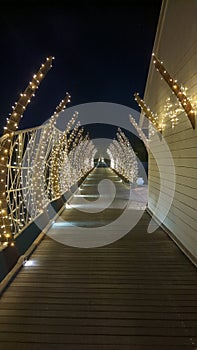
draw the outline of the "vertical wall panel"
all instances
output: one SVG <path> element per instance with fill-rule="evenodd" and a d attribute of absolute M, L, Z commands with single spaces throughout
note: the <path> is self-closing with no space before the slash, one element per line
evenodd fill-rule
<path fill-rule="evenodd" d="M 172 129 L 170 119 L 166 119 L 166 127 L 163 134 L 174 160 L 176 176 L 176 186 L 173 201 L 168 213 L 163 223 L 165 227 L 169 230 L 191 259 L 195 262 L 197 258 L 197 126 L 194 131 L 186 114 L 183 110 L 179 116 L 179 124 Z M 157 57 L 161 60 L 168 71 L 179 83 L 188 88 L 187 95 L 197 102 L 197 0 L 191 0 L 187 1 L 183 0 L 164 0 L 162 5 L 153 51 Z M 167 162 L 161 149 L 158 146 L 156 154 L 149 153 L 149 197 L 148 208 L 154 213 L 158 200 L 160 189 L 160 176 L 158 168 L 156 164 L 155 158 L 159 157 L 162 163 L 162 168 L 165 175 L 166 172 L 165 187 L 165 193 L 157 215 L 158 220 L 166 206 L 169 189 L 173 186 L 170 175 L 167 168 Z M 164 113 L 164 105 L 166 102 L 166 98 L 170 97 L 173 102 L 177 102 L 176 96 L 172 94 L 171 90 L 165 81 L 161 79 L 159 72 L 157 72 L 151 59 L 149 71 L 144 97 L 145 101 L 152 111 L 160 116 Z"/>

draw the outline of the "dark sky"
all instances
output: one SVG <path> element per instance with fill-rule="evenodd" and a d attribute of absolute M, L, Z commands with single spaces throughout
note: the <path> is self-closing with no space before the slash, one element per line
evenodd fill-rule
<path fill-rule="evenodd" d="M 53 66 L 41 84 L 39 89 L 29 105 L 20 124 L 20 128 L 24 128 L 39 125 L 49 118 L 67 90 L 72 96 L 71 106 L 83 103 L 97 101 L 118 103 L 137 109 L 137 105 L 133 98 L 133 93 L 138 92 L 143 95 L 161 4 L 161 0 L 113 1 L 82 1 L 78 6 L 75 1 L 34 1 L 30 0 L 24 3 L 4 1 L 1 2 L 0 24 L 0 45 L 1 49 L 0 62 L 1 90 L 0 106 L 1 130 L 14 102 L 18 100 L 20 94 L 26 87 L 32 76 L 49 55 L 55 56 Z"/>

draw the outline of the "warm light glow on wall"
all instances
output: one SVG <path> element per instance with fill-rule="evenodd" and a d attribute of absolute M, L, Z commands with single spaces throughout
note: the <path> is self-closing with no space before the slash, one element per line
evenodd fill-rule
<path fill-rule="evenodd" d="M 151 122 L 150 127 L 151 129 L 151 125 L 153 126 L 152 131 L 153 133 L 154 131 L 154 129 L 160 132 L 164 129 L 165 126 L 163 120 L 160 122 L 159 123 L 158 116 L 152 112 L 149 106 L 147 106 L 143 99 L 141 99 L 138 93 L 136 93 L 134 94 L 135 100 L 138 104 L 141 109 L 141 110 L 145 117 L 147 117 L 150 122 Z"/>
<path fill-rule="evenodd" d="M 195 118 L 196 112 L 190 100 L 187 96 L 186 90 L 188 90 L 182 86 L 178 84 L 177 80 L 172 77 L 166 69 L 163 64 L 163 62 L 158 59 L 154 53 L 152 55 L 153 59 L 153 63 L 156 69 L 161 75 L 162 77 L 168 85 L 177 98 L 186 114 L 189 119 L 193 129 L 195 129 Z"/>

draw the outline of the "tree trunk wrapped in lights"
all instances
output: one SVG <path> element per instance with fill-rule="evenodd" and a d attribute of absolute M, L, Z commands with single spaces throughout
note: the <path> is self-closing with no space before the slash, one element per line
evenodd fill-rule
<path fill-rule="evenodd" d="M 71 150 L 74 144 L 74 142 L 76 138 L 80 128 L 80 120 L 75 126 L 72 131 L 68 137 L 67 146 L 67 152 L 68 154 Z"/>
<path fill-rule="evenodd" d="M 60 167 L 59 172 L 60 188 L 61 194 L 65 193 L 65 191 L 69 190 L 72 185 L 77 182 L 77 179 L 76 174 L 73 173 L 72 165 L 70 159 L 70 153 L 71 155 L 73 149 L 77 143 L 77 141 L 82 133 L 83 133 L 83 128 L 80 128 L 80 122 L 78 122 L 75 126 L 70 134 L 67 138 L 67 146 L 62 149 L 61 156 L 61 169 Z"/>
<path fill-rule="evenodd" d="M 110 145 L 107 150 L 107 152 L 109 155 L 111 163 L 111 167 L 115 170 L 121 175 L 128 181 L 132 183 L 135 183 L 137 179 L 138 173 L 138 165 L 137 158 L 130 143 L 128 139 L 120 128 L 119 127 L 117 134 L 117 140 L 114 140 Z"/>
<path fill-rule="evenodd" d="M 41 213 L 50 201 L 50 197 L 48 196 L 47 181 L 46 177 L 47 173 L 45 169 L 47 165 L 44 159 L 50 158 L 51 148 L 53 144 L 54 134 L 54 130 L 56 122 L 59 116 L 60 112 L 64 111 L 67 105 L 70 100 L 70 96 L 67 92 L 65 97 L 56 108 L 55 112 L 49 120 L 46 126 L 41 130 L 41 134 L 38 149 L 32 163 L 32 179 L 33 179 L 32 183 L 34 196 L 33 201 L 36 205 L 37 214 Z"/>
<path fill-rule="evenodd" d="M 54 146 L 53 151 L 52 149 L 51 164 L 51 171 L 50 178 L 51 176 L 52 194 L 52 198 L 55 199 L 60 197 L 61 195 L 60 180 L 60 173 L 62 165 L 63 160 L 62 158 L 62 154 L 67 151 L 67 142 L 68 134 L 72 126 L 75 122 L 77 117 L 78 117 L 78 113 L 76 112 L 75 112 L 72 118 L 67 125 L 65 130 L 63 134 Z"/>
<path fill-rule="evenodd" d="M 45 76 L 52 66 L 53 57 L 48 57 L 45 62 L 40 68 L 28 85 L 24 92 L 20 96 L 18 102 L 16 102 L 12 112 L 7 120 L 7 124 L 4 128 L 4 133 L 0 141 L 0 234 L 1 242 L 3 242 L 3 245 L 8 245 L 9 241 L 13 246 L 12 235 L 12 228 L 10 220 L 10 214 L 8 210 L 8 205 L 6 197 L 7 191 L 7 165 L 9 161 L 10 155 L 10 151 L 14 136 L 14 133 L 18 128 L 19 123 L 27 106 L 30 102 L 41 82 Z"/>
<path fill-rule="evenodd" d="M 70 181 L 75 181 L 76 184 L 79 179 L 79 175 L 77 171 L 78 168 L 76 164 L 77 164 L 78 160 L 78 153 L 80 149 L 80 146 L 79 146 L 84 139 L 84 128 L 80 128 L 73 142 L 72 147 L 68 155 L 68 159 L 70 168 L 70 176 L 72 180 Z M 66 163 L 64 167 L 66 170 Z"/>
<path fill-rule="evenodd" d="M 129 140 L 120 128 L 119 127 L 117 134 L 117 139 L 119 140 L 120 144 L 123 149 L 125 155 L 126 155 L 124 163 L 125 165 L 125 176 L 131 183 L 135 183 L 137 179 L 138 175 L 138 167 L 137 158 L 135 153 L 133 149 L 130 144 Z M 128 161 L 131 166 L 129 168 L 128 163 Z"/>
<path fill-rule="evenodd" d="M 149 140 L 144 133 L 141 128 L 136 121 L 132 116 L 133 115 L 129 115 L 129 118 L 130 122 L 134 127 L 138 133 L 138 134 L 140 138 L 144 143 L 147 149 L 148 149 L 148 146 Z"/>
<path fill-rule="evenodd" d="M 67 190 L 74 184 L 78 182 L 82 177 L 94 167 L 94 156 L 97 151 L 93 143 L 89 138 L 88 135 L 84 135 L 84 129 L 80 128 L 77 133 L 73 141 L 72 146 L 69 152 L 65 153 L 63 161 L 61 165 L 60 172 L 60 183 L 61 195 Z"/>

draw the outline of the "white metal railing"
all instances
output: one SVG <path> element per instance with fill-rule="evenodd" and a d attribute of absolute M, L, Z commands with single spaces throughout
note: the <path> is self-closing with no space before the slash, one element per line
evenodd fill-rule
<path fill-rule="evenodd" d="M 84 132 L 78 123 L 74 126 L 77 115 L 76 113 L 68 123 L 64 132 L 60 131 L 55 127 L 54 118 L 52 117 L 49 122 L 39 127 L 18 131 L 14 133 L 10 147 L 7 168 L 6 192 L 7 208 L 7 213 L 13 235 L 17 234 L 31 222 L 40 214 L 41 214 L 50 202 L 59 197 L 66 191 L 91 169 L 95 165 L 93 161 L 96 150 L 93 143 Z M 0 240 L 1 244 L 5 245 L 9 244 L 9 238 L 1 234 Z M 3 137 L 0 142 L 3 143 Z"/>

